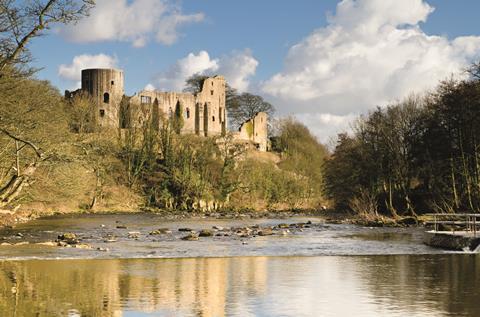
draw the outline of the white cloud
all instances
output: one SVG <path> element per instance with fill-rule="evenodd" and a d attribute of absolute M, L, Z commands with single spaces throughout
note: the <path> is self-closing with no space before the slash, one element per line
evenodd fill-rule
<path fill-rule="evenodd" d="M 219 62 L 219 66 L 218 73 L 224 76 L 228 82 L 230 86 L 236 88 L 239 92 L 243 92 L 248 90 L 250 82 L 249 83 L 249 78 L 253 76 L 259 63 L 252 55 L 252 52 L 247 49 L 243 51 L 233 51 L 230 55 L 226 55 L 220 58 Z"/>
<path fill-rule="evenodd" d="M 282 113 L 291 113 L 293 104 L 296 113 L 310 114 L 309 126 L 319 134 L 329 133 L 327 126 L 323 127 L 324 115 L 348 117 L 353 113 L 363 113 L 376 106 L 381 106 L 415 92 L 420 93 L 437 85 L 438 81 L 462 70 L 474 59 L 480 57 L 480 36 L 460 37 L 450 40 L 443 36 L 427 35 L 421 28 L 420 22 L 425 22 L 434 9 L 423 0 L 343 0 L 337 6 L 336 13 L 328 18 L 328 26 L 314 31 L 298 43 L 291 47 L 285 60 L 284 69 L 263 83 L 261 87 L 262 91 L 269 95 Z"/>
<path fill-rule="evenodd" d="M 155 87 L 150 83 L 148 84 L 144 87 L 145 92 L 146 91 L 154 91 L 155 89 Z"/>
<path fill-rule="evenodd" d="M 103 54 L 94 55 L 82 54 L 84 55 L 75 56 L 72 61 L 72 63 L 68 65 L 64 64 L 60 65 L 58 69 L 58 75 L 62 78 L 76 83 L 76 88 L 80 88 L 81 72 L 82 69 L 93 68 L 117 68 L 118 61 L 116 57 Z"/>
<path fill-rule="evenodd" d="M 356 119 L 356 115 L 352 113 L 345 115 L 337 115 L 326 113 L 298 113 L 293 116 L 298 120 L 307 126 L 313 134 L 317 136 L 320 141 L 325 144 L 329 142 L 331 137 L 336 135 L 341 132 L 349 130 L 351 123 Z"/>
<path fill-rule="evenodd" d="M 215 72 L 218 68 L 218 60 L 211 59 L 207 51 L 201 51 L 197 54 L 191 53 L 184 58 L 180 59 L 165 72 L 158 75 L 155 81 L 156 87 L 162 90 L 166 90 L 181 91 L 184 87 L 186 79 L 195 74 L 201 74 Z"/>
<path fill-rule="evenodd" d="M 196 54 L 192 52 L 178 61 L 166 71 L 159 74 L 155 80 L 155 86 L 162 90 L 167 90 L 180 91 L 184 88 L 186 79 L 195 74 L 209 75 L 222 74 L 230 85 L 242 92 L 248 89 L 249 85 L 249 78 L 255 74 L 256 69 L 258 62 L 252 55 L 251 51 L 247 49 L 243 51 L 234 51 L 230 54 L 214 59 L 205 51 L 201 51 Z"/>
<path fill-rule="evenodd" d="M 149 39 L 153 37 L 160 43 L 169 45 L 175 42 L 179 36 L 178 28 L 183 25 L 202 21 L 204 17 L 203 13 L 198 13 L 186 15 L 182 14 L 179 8 L 171 4 L 166 0 L 135 0 L 131 1 L 123 0 L 98 0 L 89 17 L 83 19 L 74 25 L 68 25 L 59 30 L 67 39 L 77 42 L 120 41 L 131 42 L 133 47 L 140 47 L 145 46 Z"/>

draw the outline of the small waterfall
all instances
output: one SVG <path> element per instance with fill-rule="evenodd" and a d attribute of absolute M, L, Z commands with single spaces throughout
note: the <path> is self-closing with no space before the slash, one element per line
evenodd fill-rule
<path fill-rule="evenodd" d="M 480 242 L 473 251 L 472 249 L 472 253 L 480 253 Z"/>

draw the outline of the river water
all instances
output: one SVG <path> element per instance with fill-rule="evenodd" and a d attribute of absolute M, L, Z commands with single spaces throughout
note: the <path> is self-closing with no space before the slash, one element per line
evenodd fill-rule
<path fill-rule="evenodd" d="M 0 232 L 0 237 L 6 245 L 0 246 L 0 316 L 480 316 L 480 258 L 475 254 L 453 253 L 430 248 L 422 244 L 422 229 L 364 228 L 351 225 L 327 225 L 314 218 L 247 220 L 208 220 L 168 221 L 152 215 L 126 215 L 59 217 L 39 220 Z M 187 227 L 197 230 L 214 227 L 265 226 L 303 222 L 311 220 L 313 224 L 307 228 L 270 236 L 240 237 L 236 235 L 202 238 L 198 241 L 183 241 L 179 238 L 185 234 L 177 229 Z M 73 232 L 93 249 L 84 249 L 44 246 L 35 243 L 53 239 L 62 232 Z M 156 228 L 170 228 L 172 233 L 158 236 L 147 235 Z M 135 232 L 136 238 L 129 237 L 129 232 Z"/>

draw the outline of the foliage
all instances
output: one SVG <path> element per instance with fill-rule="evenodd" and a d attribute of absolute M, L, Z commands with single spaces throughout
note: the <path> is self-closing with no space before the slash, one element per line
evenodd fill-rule
<path fill-rule="evenodd" d="M 238 94 L 237 90 L 233 88 L 227 83 L 225 88 L 226 92 L 225 99 L 226 97 L 226 106 L 229 124 L 231 129 L 236 130 L 245 122 L 253 118 L 259 112 L 266 112 L 271 118 L 274 113 L 274 107 L 260 96 L 247 93 Z M 203 87 L 203 83 L 209 76 L 196 74 L 186 80 L 186 87 L 183 91 L 195 94 L 201 91 Z"/>
<path fill-rule="evenodd" d="M 31 56 L 28 50 L 28 44 L 34 38 L 40 36 L 53 25 L 59 23 L 65 24 L 74 22 L 88 14 L 88 11 L 95 5 L 94 0 L 42 0 L 30 1 L 0 0 L 0 76 L 12 75 L 11 69 L 15 68 L 25 74 L 31 73 L 31 69 L 28 68 L 28 64 L 31 60 Z"/>
<path fill-rule="evenodd" d="M 386 108 L 373 111 L 366 117 L 359 118 L 353 136 L 340 135 L 333 155 L 325 162 L 325 191 L 328 197 L 333 199 L 338 208 L 349 209 L 354 203 L 367 197 L 374 197 L 380 212 L 393 216 L 421 213 L 431 211 L 443 211 L 448 212 L 463 211 L 478 212 L 480 208 L 480 155 L 479 151 L 480 127 L 480 80 L 474 76 L 467 80 L 442 82 L 435 91 L 423 98 L 412 96 Z"/>
<path fill-rule="evenodd" d="M 253 135 L 253 123 L 250 121 L 246 121 L 248 122 L 244 123 L 245 125 L 246 131 L 249 138 L 251 138 Z"/>
<path fill-rule="evenodd" d="M 202 91 L 204 82 L 209 76 L 197 74 L 195 74 L 190 77 L 186 79 L 185 86 L 186 87 L 182 90 L 185 92 L 193 94 L 197 94 L 201 91 Z"/>
<path fill-rule="evenodd" d="M 179 102 L 178 101 L 175 107 L 175 110 L 173 119 L 172 124 L 174 131 L 179 135 L 184 125 L 184 121 L 183 112 L 184 112 L 183 105 Z"/>
<path fill-rule="evenodd" d="M 97 128 L 97 124 L 95 116 L 96 111 L 96 107 L 93 99 L 87 94 L 76 94 L 66 105 L 67 109 L 66 110 L 70 116 L 69 121 L 69 125 L 71 130 L 76 133 L 89 133 L 94 132 Z"/>
<path fill-rule="evenodd" d="M 287 118 L 277 122 L 277 131 L 276 142 L 274 150 L 281 153 L 283 160 L 278 164 L 282 169 L 293 172 L 307 178 L 311 191 L 317 196 L 321 197 L 323 174 L 322 167 L 324 160 L 327 156 L 328 152 L 324 145 L 319 142 L 310 132 L 306 126 L 292 118 Z"/>
<path fill-rule="evenodd" d="M 270 118 L 274 115 L 274 109 L 273 105 L 264 100 L 261 96 L 255 95 L 248 93 L 243 93 L 241 94 L 232 96 L 230 101 L 227 103 L 227 107 L 229 119 L 230 126 L 234 129 L 238 128 L 243 123 L 255 117 L 258 112 L 263 112 L 267 113 Z"/>

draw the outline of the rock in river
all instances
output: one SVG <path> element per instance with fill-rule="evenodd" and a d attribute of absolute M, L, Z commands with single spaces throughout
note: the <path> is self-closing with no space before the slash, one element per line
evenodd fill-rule
<path fill-rule="evenodd" d="M 272 229 L 268 228 L 262 228 L 262 229 L 258 231 L 258 235 L 261 236 L 273 235 L 273 233 Z"/>
<path fill-rule="evenodd" d="M 199 234 L 200 237 L 209 237 L 213 236 L 213 231 L 208 229 L 204 229 L 200 231 Z"/>
<path fill-rule="evenodd" d="M 172 233 L 172 231 L 170 229 L 166 228 L 159 228 L 161 229 L 154 230 L 149 233 L 149 235 L 153 235 L 168 234 Z"/>
<path fill-rule="evenodd" d="M 199 240 L 199 236 L 195 233 L 194 234 L 193 232 L 181 238 L 182 240 L 189 241 L 195 241 Z"/>
<path fill-rule="evenodd" d="M 65 233 L 63 234 L 58 236 L 58 240 L 66 243 L 71 245 L 76 244 L 79 242 L 76 235 L 73 233 Z"/>

